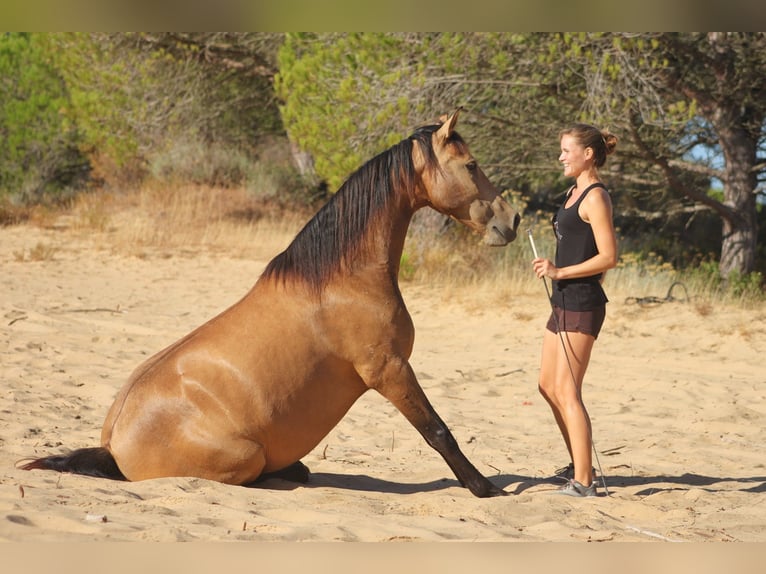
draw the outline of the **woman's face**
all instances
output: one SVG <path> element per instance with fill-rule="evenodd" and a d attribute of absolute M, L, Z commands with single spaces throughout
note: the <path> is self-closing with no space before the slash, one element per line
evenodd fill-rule
<path fill-rule="evenodd" d="M 561 153 L 558 160 L 563 164 L 565 176 L 576 178 L 581 173 L 589 167 L 592 161 L 593 154 L 591 148 L 585 148 L 579 144 L 573 136 L 567 134 L 561 137 Z"/>

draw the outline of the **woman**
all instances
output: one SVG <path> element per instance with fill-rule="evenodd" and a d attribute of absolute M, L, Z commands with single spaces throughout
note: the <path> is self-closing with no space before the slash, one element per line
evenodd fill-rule
<path fill-rule="evenodd" d="M 609 193 L 599 177 L 598 169 L 605 164 L 607 156 L 614 152 L 617 142 L 615 135 L 586 124 L 576 124 L 560 133 L 561 152 L 559 159 L 564 168 L 564 176 L 575 178 L 575 183 L 568 192 L 565 200 L 552 220 L 557 242 L 555 263 L 543 258 L 535 258 L 532 263 L 537 277 L 552 279 L 552 312 L 544 334 L 539 382 L 539 390 L 550 406 L 565 442 L 572 462 L 564 471 L 567 482 L 558 492 L 577 497 L 597 496 L 597 490 L 592 465 L 592 447 L 590 419 L 582 401 L 582 384 L 593 346 L 604 320 L 607 298 L 601 285 L 605 272 L 617 264 L 617 243 L 612 217 L 612 207 Z"/>

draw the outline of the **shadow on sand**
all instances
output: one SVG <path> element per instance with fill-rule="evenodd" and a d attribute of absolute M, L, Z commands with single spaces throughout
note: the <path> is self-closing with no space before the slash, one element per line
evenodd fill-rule
<path fill-rule="evenodd" d="M 716 486 L 723 483 L 735 483 L 739 485 L 735 490 L 757 494 L 766 492 L 766 476 L 742 477 L 713 477 L 689 473 L 678 476 L 659 475 L 655 476 L 625 476 L 615 475 L 607 476 L 606 482 L 611 494 L 621 488 L 644 487 L 632 495 L 642 497 L 675 490 L 687 490 L 691 488 L 700 488 L 709 492 L 715 492 L 733 490 L 730 484 L 723 488 Z M 442 478 L 428 482 L 414 483 L 395 482 L 381 479 L 362 474 L 319 473 L 310 473 L 308 482 L 300 485 L 282 480 L 271 479 L 259 484 L 258 487 L 279 490 L 292 489 L 300 486 L 308 488 L 326 487 L 363 492 L 375 492 L 399 494 L 414 494 L 424 492 L 433 492 L 461 486 L 456 479 Z M 531 488 L 547 484 L 556 485 L 563 483 L 557 478 L 544 478 L 507 474 L 502 474 L 489 477 L 494 484 L 504 489 L 510 494 L 518 495 Z"/>

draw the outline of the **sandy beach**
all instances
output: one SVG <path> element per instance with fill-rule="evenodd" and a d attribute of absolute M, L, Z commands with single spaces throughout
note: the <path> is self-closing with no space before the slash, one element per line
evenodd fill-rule
<path fill-rule="evenodd" d="M 677 302 L 648 306 L 626 303 L 625 294 L 612 293 L 606 324 L 594 351 L 584 395 L 593 421 L 595 446 L 610 495 L 589 500 L 552 495 L 558 484 L 548 478 L 569 460 L 551 415 L 536 387 L 542 329 L 549 310 L 544 291 L 499 300 L 465 291 L 404 283 L 401 288 L 417 329 L 412 363 L 424 390 L 470 460 L 509 496 L 479 500 L 460 486 L 443 460 L 390 404 L 373 392 L 366 394 L 303 461 L 313 473 L 305 486 L 272 479 L 257 488 L 234 487 L 195 478 L 172 478 L 132 483 L 15 468 L 20 459 L 98 444 L 102 422 L 115 395 L 135 366 L 244 296 L 267 262 L 266 258 L 206 250 L 174 254 L 158 250 L 138 256 L 114 254 L 101 243 L 100 235 L 20 224 L 0 229 L 0 542 L 154 541 L 355 542 L 417 541 L 506 542 L 766 542 L 766 362 L 766 309 Z M 37 259 L 30 256 L 36 246 L 48 246 L 53 253 Z"/>

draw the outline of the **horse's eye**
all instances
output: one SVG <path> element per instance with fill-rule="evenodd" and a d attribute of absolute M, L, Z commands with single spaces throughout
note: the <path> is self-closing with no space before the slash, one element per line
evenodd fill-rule
<path fill-rule="evenodd" d="M 471 160 L 466 164 L 466 168 L 471 172 L 475 172 L 478 166 L 476 161 L 475 160 Z"/>

